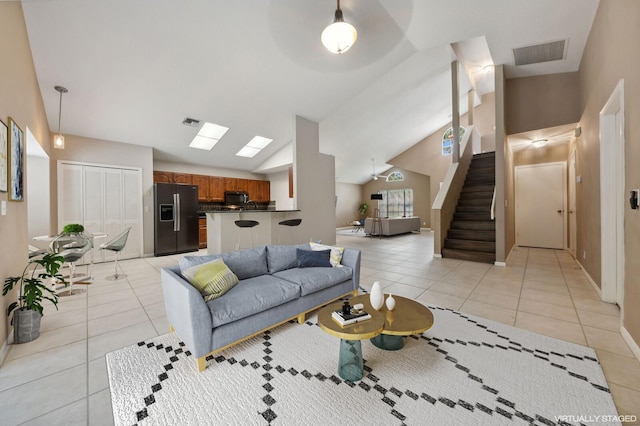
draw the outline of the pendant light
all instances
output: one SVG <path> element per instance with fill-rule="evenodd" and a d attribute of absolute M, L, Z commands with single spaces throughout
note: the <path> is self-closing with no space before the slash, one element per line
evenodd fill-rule
<path fill-rule="evenodd" d="M 335 54 L 340 54 L 347 51 L 356 42 L 357 36 L 357 32 L 354 26 L 344 21 L 342 11 L 340 7 L 340 0 L 337 0 L 337 8 L 335 12 L 334 22 L 324 29 L 321 35 L 322 44 L 331 52 Z"/>
<path fill-rule="evenodd" d="M 53 144 L 54 148 L 59 149 L 65 149 L 65 144 L 64 137 L 61 132 L 61 120 L 62 98 L 62 94 L 68 92 L 67 88 L 60 86 L 55 86 L 54 89 L 60 93 L 59 110 L 58 134 L 54 136 L 54 140 Z"/>

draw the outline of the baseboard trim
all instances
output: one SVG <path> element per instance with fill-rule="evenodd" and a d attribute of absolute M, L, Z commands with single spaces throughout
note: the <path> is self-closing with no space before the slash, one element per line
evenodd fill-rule
<path fill-rule="evenodd" d="M 10 327 L 8 336 L 6 340 L 5 340 L 0 348 L 0 367 L 4 362 L 8 354 L 9 349 L 9 345 L 13 342 L 13 327 Z"/>
<path fill-rule="evenodd" d="M 579 261 L 578 259 L 574 257 L 574 259 L 576 262 L 580 267 L 583 273 L 583 274 L 594 290 L 597 294 L 600 299 L 602 300 L 601 290 L 600 288 L 595 282 L 589 274 L 584 267 Z"/>
<path fill-rule="evenodd" d="M 438 258 L 438 259 L 442 258 L 442 254 L 440 254 L 434 253 L 433 256 L 433 258 Z"/>
<path fill-rule="evenodd" d="M 506 267 L 507 265 L 507 263 L 505 262 L 501 262 L 495 261 L 494 264 L 495 266 Z"/>
<path fill-rule="evenodd" d="M 627 329 L 623 326 L 622 325 L 620 331 L 623 338 L 628 345 L 632 351 L 635 357 L 640 361 L 640 347 L 630 334 Z"/>

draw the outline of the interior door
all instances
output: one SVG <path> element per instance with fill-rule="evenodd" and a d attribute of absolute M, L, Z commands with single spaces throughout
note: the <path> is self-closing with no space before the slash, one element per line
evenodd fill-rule
<path fill-rule="evenodd" d="M 515 187 L 516 211 L 516 243 L 521 246 L 561 249 L 566 247 L 565 215 L 566 207 L 566 163 L 547 163 L 535 165 L 515 167 L 516 182 Z"/>
<path fill-rule="evenodd" d="M 574 149 L 570 157 L 569 168 L 569 207 L 568 211 L 569 229 L 569 249 L 575 258 L 577 247 L 577 230 L 576 207 L 576 164 L 575 159 L 576 153 Z"/>

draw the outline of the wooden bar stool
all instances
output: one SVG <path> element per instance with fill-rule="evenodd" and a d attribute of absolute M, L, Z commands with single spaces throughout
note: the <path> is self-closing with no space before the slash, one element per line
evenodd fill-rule
<path fill-rule="evenodd" d="M 291 244 L 293 243 L 291 237 L 293 232 L 296 231 L 295 236 L 295 244 L 300 243 L 299 239 L 299 233 L 297 232 L 298 228 L 297 228 L 301 223 L 302 219 L 291 219 L 282 221 L 278 223 L 280 226 L 284 226 L 289 228 L 282 228 L 278 233 L 278 243 L 281 244 L 281 238 L 283 233 L 283 229 L 288 229 L 288 243 Z"/>
<path fill-rule="evenodd" d="M 236 248 L 238 251 L 240 248 L 240 242 L 242 234 L 242 229 L 247 229 L 250 231 L 251 241 L 251 248 L 255 247 L 254 236 L 254 230 L 253 228 L 259 225 L 259 222 L 254 220 L 241 220 L 235 220 L 235 225 L 240 228 L 238 232 L 238 242 Z"/>

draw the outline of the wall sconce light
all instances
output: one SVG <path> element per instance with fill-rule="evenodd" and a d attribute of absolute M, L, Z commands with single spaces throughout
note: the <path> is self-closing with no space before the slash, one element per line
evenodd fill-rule
<path fill-rule="evenodd" d="M 55 86 L 54 89 L 60 93 L 59 110 L 58 134 L 54 136 L 53 146 L 57 149 L 65 149 L 65 144 L 64 137 L 61 132 L 61 120 L 62 98 L 62 94 L 68 92 L 67 88 L 60 86 Z"/>

